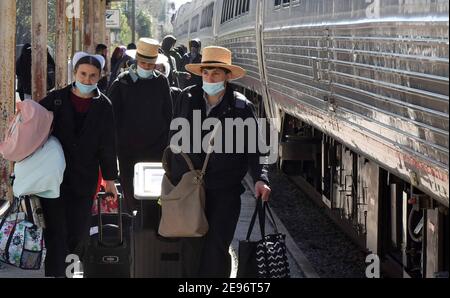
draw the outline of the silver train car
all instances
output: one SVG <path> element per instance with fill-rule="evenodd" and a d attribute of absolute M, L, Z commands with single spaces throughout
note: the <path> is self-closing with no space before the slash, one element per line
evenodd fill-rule
<path fill-rule="evenodd" d="M 449 156 L 449 4 L 447 0 L 216 0 L 195 0 L 180 7 L 175 22 L 175 33 L 180 43 L 187 44 L 190 39 L 200 38 L 204 45 L 219 45 L 232 49 L 234 62 L 247 70 L 247 77 L 236 82 L 236 86 L 256 101 L 265 116 L 275 119 L 280 134 L 279 166 L 311 196 L 319 203 L 324 205 L 332 218 L 368 251 L 379 256 L 384 270 L 394 276 L 434 277 L 448 274 L 449 229 L 448 224 L 449 189 L 448 172 Z"/>

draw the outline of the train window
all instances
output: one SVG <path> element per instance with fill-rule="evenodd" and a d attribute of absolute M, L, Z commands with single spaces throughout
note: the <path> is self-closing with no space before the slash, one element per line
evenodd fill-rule
<path fill-rule="evenodd" d="M 283 7 L 296 6 L 300 4 L 300 0 L 275 0 L 274 5 L 276 9 Z"/>
<path fill-rule="evenodd" d="M 235 16 L 240 16 L 243 12 L 244 0 L 237 0 L 238 4 L 237 2 Z"/>
<path fill-rule="evenodd" d="M 239 0 L 239 5 L 238 14 L 236 15 L 241 15 L 249 11 L 249 8 L 250 0 Z"/>
<path fill-rule="evenodd" d="M 191 21 L 190 30 L 191 33 L 196 32 L 197 32 L 199 23 L 199 15 L 197 15 L 193 17 Z"/>
<path fill-rule="evenodd" d="M 231 0 L 224 0 L 223 5 L 223 18 L 221 23 L 225 22 L 227 19 L 227 18 L 228 2 Z"/>
<path fill-rule="evenodd" d="M 249 12 L 250 4 L 250 0 L 224 0 L 223 3 L 222 11 L 221 24 L 222 24 L 234 18 L 239 17 L 243 15 L 248 12 Z"/>
<path fill-rule="evenodd" d="M 234 1 L 232 2 L 232 0 L 225 0 L 223 1 L 222 14 L 222 18 L 221 23 L 223 23 L 231 19 L 230 13 L 232 10 L 232 9 L 231 5 L 233 4 L 234 7 Z"/>
<path fill-rule="evenodd" d="M 250 0 L 239 0 L 241 5 L 240 6 L 240 10 L 239 15 L 241 15 L 247 13 L 249 10 Z"/>
<path fill-rule="evenodd" d="M 214 3 L 212 3 L 205 8 L 202 11 L 201 23 L 200 28 L 201 29 L 212 26 L 213 14 L 214 7 Z"/>
<path fill-rule="evenodd" d="M 229 14 L 228 19 L 232 19 L 234 15 L 233 13 L 235 5 L 235 0 L 231 0 L 229 11 Z"/>
<path fill-rule="evenodd" d="M 221 23 L 225 22 L 224 21 L 225 12 L 224 14 L 225 10 L 222 8 Z"/>

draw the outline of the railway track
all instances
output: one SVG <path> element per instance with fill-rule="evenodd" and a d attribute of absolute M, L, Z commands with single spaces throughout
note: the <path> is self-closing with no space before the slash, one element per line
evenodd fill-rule
<path fill-rule="evenodd" d="M 278 217 L 287 229 L 295 244 L 310 264 L 319 277 L 324 278 L 365 278 L 367 252 L 355 243 L 355 239 L 350 238 L 346 233 L 342 231 L 342 227 L 330 218 L 326 208 L 317 204 L 293 182 L 292 178 L 279 172 L 273 167 L 270 174 L 272 191 L 271 205 Z"/>

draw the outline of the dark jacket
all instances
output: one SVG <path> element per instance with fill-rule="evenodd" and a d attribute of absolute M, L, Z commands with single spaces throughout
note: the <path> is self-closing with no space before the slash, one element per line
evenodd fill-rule
<path fill-rule="evenodd" d="M 111 66 L 111 71 L 110 78 L 108 82 L 107 87 L 108 91 L 110 90 L 109 89 L 115 81 L 122 71 L 122 69 L 127 69 L 136 62 L 135 61 L 135 60 L 129 56 L 128 55 L 124 55 L 121 59 Z"/>
<path fill-rule="evenodd" d="M 171 49 L 169 53 L 171 57 L 172 56 L 175 59 L 178 71 L 179 70 L 181 70 L 182 66 L 183 57 L 175 50 L 173 49 Z"/>
<path fill-rule="evenodd" d="M 98 84 L 98 88 L 102 93 L 106 93 L 107 91 L 108 80 L 107 76 L 103 76 L 99 81 Z"/>
<path fill-rule="evenodd" d="M 172 103 L 173 107 L 175 107 L 177 102 L 177 100 L 182 91 L 180 88 L 174 87 L 169 88 L 171 89 L 171 93 Z"/>
<path fill-rule="evenodd" d="M 32 64 L 31 59 L 32 55 L 31 48 L 26 47 L 22 51 L 21 56 L 17 59 L 16 64 L 16 73 L 18 81 L 17 90 L 21 99 L 24 100 L 24 94 L 32 95 Z M 53 89 L 55 85 L 55 63 L 51 55 L 47 51 L 47 91 Z"/>
<path fill-rule="evenodd" d="M 177 65 L 174 58 L 168 53 L 170 52 L 163 52 L 163 55 L 167 57 L 170 68 L 170 71 L 167 77 L 171 87 L 177 87 L 179 86 L 178 79 L 178 74 Z"/>
<path fill-rule="evenodd" d="M 182 66 L 182 57 L 176 52 L 172 50 L 168 51 L 164 51 L 163 54 L 167 57 L 170 68 L 170 71 L 168 77 L 169 82 L 171 86 L 172 87 L 176 87 L 178 88 L 182 85 L 179 83 L 185 81 L 185 77 L 189 74 L 185 71 L 181 71 Z M 178 55 L 178 61 L 177 59 L 174 55 Z"/>
<path fill-rule="evenodd" d="M 197 64 L 201 63 L 202 59 L 202 55 L 200 54 L 195 57 L 195 59 L 191 53 L 188 53 L 183 56 L 183 59 L 181 71 L 186 72 L 187 72 L 186 68 L 186 65 L 191 64 Z M 180 87 L 183 89 L 190 86 L 197 85 L 201 86 L 203 84 L 202 79 L 202 77 L 191 73 L 191 79 L 188 80 L 183 78 L 184 79 L 180 81 Z"/>
<path fill-rule="evenodd" d="M 244 153 L 212 153 L 206 172 L 205 181 L 205 185 L 207 189 L 224 189 L 236 187 L 241 187 L 241 182 L 248 171 L 249 171 L 255 181 L 265 181 L 268 185 L 267 167 L 260 164 L 261 153 L 248 153 L 248 143 L 246 139 Z M 246 99 L 244 95 L 234 91 L 229 85 L 222 101 L 219 105 L 212 109 L 208 117 L 218 118 L 222 123 L 222 141 L 224 146 L 226 140 L 225 133 L 225 118 L 242 119 L 255 118 L 254 108 L 252 103 Z M 174 119 L 180 117 L 186 118 L 189 121 L 191 129 L 190 136 L 191 152 L 193 152 L 192 148 L 194 132 L 193 131 L 193 111 L 197 110 L 201 111 L 201 124 L 206 117 L 205 102 L 203 96 L 203 91 L 201 87 L 197 86 L 193 86 L 185 89 L 179 96 L 174 112 Z M 188 168 L 185 161 L 180 155 L 172 154 L 169 163 L 170 170 L 169 175 L 173 183 L 177 184 L 180 180 L 183 174 L 187 172 Z M 202 148 L 202 153 L 188 153 L 196 169 L 201 169 L 206 155 Z M 212 129 L 207 131 L 202 131 L 201 135 L 203 140 L 206 134 L 210 133 Z M 180 131 L 171 131 L 171 137 L 179 132 Z M 236 141 L 236 134 L 232 137 Z"/>
<path fill-rule="evenodd" d="M 110 89 L 109 96 L 112 102 L 115 119 L 119 160 L 136 160 L 160 162 L 162 157 L 163 152 L 168 143 L 168 137 L 172 115 L 172 101 L 168 79 L 159 73 L 151 79 L 142 79 L 137 76 L 133 68 L 119 76 Z"/>
<path fill-rule="evenodd" d="M 93 197 L 96 191 L 100 166 L 104 180 L 115 180 L 117 177 L 117 168 L 113 122 L 113 116 L 111 102 L 102 94 L 92 100 L 92 104 L 87 114 L 81 129 L 76 127 L 76 113 L 70 98 L 72 84 L 63 89 L 53 91 L 39 103 L 49 110 L 54 112 L 54 119 L 53 134 L 61 142 L 65 156 L 66 162 L 66 169 L 64 175 L 63 187 L 67 188 L 78 196 L 84 196 Z"/>

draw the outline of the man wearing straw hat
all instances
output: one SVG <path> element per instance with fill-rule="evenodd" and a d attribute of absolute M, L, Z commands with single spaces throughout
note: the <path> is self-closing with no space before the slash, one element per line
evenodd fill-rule
<path fill-rule="evenodd" d="M 268 185 L 267 168 L 260 162 L 262 155 L 258 150 L 250 153 L 248 149 L 243 153 L 231 153 L 222 149 L 221 153 L 214 151 L 211 156 L 207 168 L 205 177 L 206 201 L 205 210 L 209 226 L 209 230 L 206 236 L 201 239 L 183 239 L 183 259 L 190 263 L 184 265 L 184 273 L 186 277 L 207 277 L 228 278 L 231 272 L 231 258 L 229 254 L 229 248 L 234 235 L 240 212 L 240 197 L 244 190 L 241 182 L 249 170 L 255 182 L 256 196 L 268 201 L 271 190 Z M 194 147 L 200 147 L 197 143 L 202 141 L 195 137 L 195 134 L 201 134 L 203 140 L 209 136 L 212 129 L 199 132 L 200 128 L 193 123 L 203 123 L 208 118 L 213 121 L 220 120 L 223 128 L 227 120 L 256 120 L 252 103 L 246 99 L 244 95 L 234 91 L 229 82 L 243 77 L 246 72 L 240 67 L 232 64 L 231 52 L 225 48 L 212 46 L 204 48 L 201 64 L 187 64 L 185 69 L 192 73 L 202 77 L 203 84 L 186 88 L 180 95 L 174 110 L 174 118 L 185 118 L 190 124 L 189 138 L 190 142 L 188 155 L 197 169 L 201 168 L 206 155 L 203 147 L 200 153 L 196 153 Z M 178 154 L 172 154 L 170 160 L 170 178 L 175 185 L 179 182 L 183 174 L 189 170 L 183 158 Z M 232 139 L 235 145 L 238 140 L 238 132 L 229 131 L 221 129 L 223 146 L 226 139 Z M 185 146 L 175 139 L 175 135 L 179 136 L 181 131 L 171 131 L 171 144 Z M 246 130 L 247 134 L 259 137 L 259 130 L 256 125 L 254 131 Z M 244 148 L 249 148 L 247 139 Z"/>
<path fill-rule="evenodd" d="M 141 162 L 161 162 L 162 154 L 168 142 L 169 129 L 172 116 L 172 103 L 169 83 L 166 77 L 155 69 L 156 65 L 167 62 L 167 58 L 159 53 L 159 41 L 142 37 L 138 42 L 136 50 L 128 50 L 126 54 L 136 60 L 136 64 L 132 65 L 129 70 L 120 75 L 112 85 L 109 94 L 113 107 L 117 140 L 117 149 L 119 164 L 121 185 L 125 196 L 125 206 L 129 212 L 139 209 L 134 196 L 133 184 L 134 168 L 135 164 Z"/>

